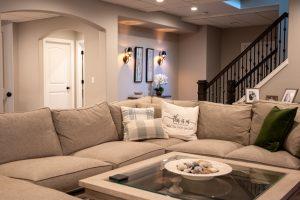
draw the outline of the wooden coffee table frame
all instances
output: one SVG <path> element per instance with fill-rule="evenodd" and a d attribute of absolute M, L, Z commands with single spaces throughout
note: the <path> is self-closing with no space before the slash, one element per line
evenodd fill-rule
<path fill-rule="evenodd" d="M 159 194 L 150 192 L 120 184 L 108 181 L 109 176 L 115 175 L 133 171 L 145 168 L 153 164 L 175 156 L 182 156 L 213 160 L 223 162 L 229 164 L 251 168 L 255 168 L 265 170 L 283 173 L 287 174 L 274 185 L 257 198 L 257 200 L 271 200 L 287 199 L 299 188 L 300 178 L 300 170 L 295 170 L 258 164 L 240 161 L 204 156 L 197 155 L 177 152 L 172 152 L 166 154 L 143 161 L 126 166 L 101 174 L 86 179 L 80 180 L 79 185 L 85 189 L 86 196 L 93 199 L 102 199 L 113 200 L 117 199 L 136 200 L 166 200 L 177 199 Z"/>

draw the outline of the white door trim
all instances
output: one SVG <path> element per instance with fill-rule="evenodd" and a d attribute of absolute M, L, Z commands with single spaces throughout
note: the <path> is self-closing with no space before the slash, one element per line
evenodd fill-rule
<path fill-rule="evenodd" d="M 2 38 L 2 34 L 1 19 L 0 20 L 0 113 L 2 113 L 4 109 L 3 105 L 4 103 L 4 74 L 3 71 L 4 73 L 3 63 L 4 65 L 3 60 L 3 47 Z"/>
<path fill-rule="evenodd" d="M 85 77 L 85 62 L 83 59 L 83 73 L 82 70 L 82 62 L 81 51 L 83 50 L 84 52 L 84 60 L 85 58 L 85 53 L 84 44 L 84 40 L 77 40 L 76 43 L 76 53 L 77 57 L 76 66 L 76 100 L 77 98 L 76 104 L 77 108 L 80 107 L 84 107 L 85 105 L 85 82 L 83 85 L 83 95 L 82 92 L 82 85 L 81 80 L 82 82 L 82 77 Z M 82 47 L 83 45 L 83 48 Z M 84 79 L 85 81 L 85 78 Z"/>
<path fill-rule="evenodd" d="M 45 47 L 47 42 L 57 43 L 61 43 L 68 44 L 71 46 L 71 72 L 70 87 L 72 88 L 71 93 L 72 91 L 71 96 L 73 97 L 71 103 L 73 108 L 74 106 L 75 108 L 75 83 L 74 85 L 75 79 L 75 75 L 74 52 L 74 41 L 65 39 L 53 38 L 48 37 L 48 38 L 43 39 L 43 48 L 42 46 L 43 54 L 43 62 L 44 80 L 44 106 L 49 104 L 48 103 L 47 100 L 48 100 L 47 96 L 48 92 L 48 84 L 46 84 L 48 79 L 47 78 L 47 72 L 45 69 L 46 63 L 46 59 L 45 61 L 46 54 L 44 50 L 44 46 Z"/>

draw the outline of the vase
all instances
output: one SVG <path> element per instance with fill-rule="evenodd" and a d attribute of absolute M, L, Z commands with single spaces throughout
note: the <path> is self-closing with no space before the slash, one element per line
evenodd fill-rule
<path fill-rule="evenodd" d="M 162 91 L 157 90 L 156 92 L 156 96 L 161 97 L 162 95 Z"/>

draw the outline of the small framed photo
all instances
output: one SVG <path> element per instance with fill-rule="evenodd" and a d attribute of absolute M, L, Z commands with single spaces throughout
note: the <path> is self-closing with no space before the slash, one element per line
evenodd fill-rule
<path fill-rule="evenodd" d="M 282 99 L 282 102 L 291 103 L 293 103 L 295 98 L 296 98 L 296 97 L 298 90 L 299 89 L 286 89 Z"/>
<path fill-rule="evenodd" d="M 246 89 L 246 103 L 252 103 L 259 100 L 259 89 Z"/>
<path fill-rule="evenodd" d="M 134 81 L 135 83 L 139 83 L 142 82 L 143 72 L 143 47 L 135 47 L 135 57 L 134 74 Z"/>
<path fill-rule="evenodd" d="M 266 100 L 271 101 L 278 101 L 279 97 L 278 99 L 278 96 L 272 95 L 266 95 Z"/>
<path fill-rule="evenodd" d="M 146 51 L 146 82 L 153 82 L 154 74 L 154 49 L 151 48 L 147 48 Z"/>

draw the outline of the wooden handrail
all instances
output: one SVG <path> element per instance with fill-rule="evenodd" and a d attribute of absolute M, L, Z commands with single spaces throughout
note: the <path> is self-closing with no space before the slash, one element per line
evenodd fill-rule
<path fill-rule="evenodd" d="M 268 35 L 270 31 L 278 25 L 281 21 L 287 17 L 288 17 L 288 13 L 285 12 L 275 21 L 262 33 L 247 47 L 244 51 L 240 54 L 231 62 L 225 67 L 208 83 L 207 87 L 209 87 L 212 85 L 223 75 L 238 61 L 246 54 L 247 54 L 249 50 L 250 50 L 258 43 L 267 35 Z"/>

